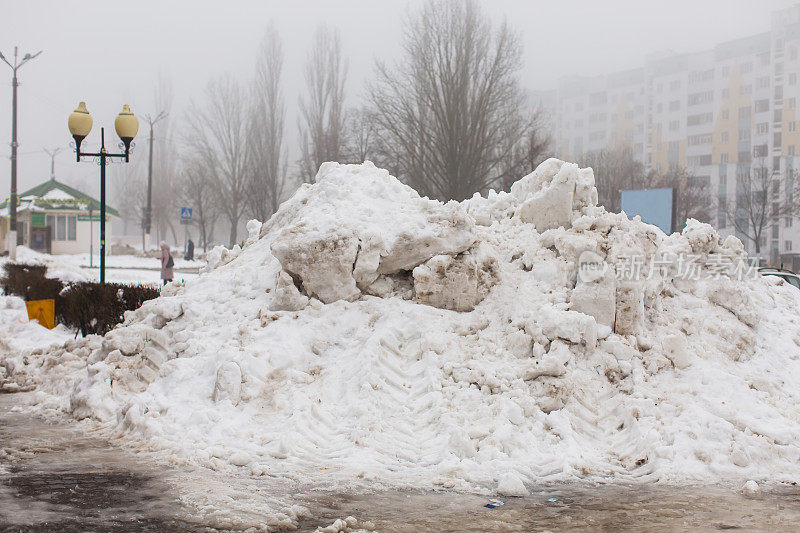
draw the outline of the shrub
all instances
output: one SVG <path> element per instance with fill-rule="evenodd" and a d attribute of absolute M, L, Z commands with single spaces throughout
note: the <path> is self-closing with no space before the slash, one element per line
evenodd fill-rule
<path fill-rule="evenodd" d="M 78 282 L 66 285 L 60 280 L 46 277 L 46 266 L 7 262 L 4 266 L 4 275 L 0 281 L 6 294 L 14 294 L 28 301 L 43 299 L 55 299 L 56 320 L 68 327 L 79 329 L 84 337 L 88 334 L 104 334 L 123 321 L 125 311 L 138 309 L 145 301 L 158 297 L 160 293 L 159 285 L 139 285 L 115 283 Z"/>
<path fill-rule="evenodd" d="M 62 293 L 63 303 L 63 323 L 69 327 L 80 329 L 82 335 L 93 334 L 104 334 L 123 321 L 125 311 L 137 309 L 143 302 L 159 296 L 159 289 L 154 286 L 130 285 L 115 283 L 78 282 L 72 284 Z"/>
<path fill-rule="evenodd" d="M 61 294 L 65 284 L 60 280 L 46 277 L 46 266 L 7 262 L 3 267 L 4 274 L 0 281 L 5 294 L 13 294 L 22 298 L 26 301 L 53 299 L 55 303 L 55 317 L 57 321 L 62 322 L 63 301 Z"/>

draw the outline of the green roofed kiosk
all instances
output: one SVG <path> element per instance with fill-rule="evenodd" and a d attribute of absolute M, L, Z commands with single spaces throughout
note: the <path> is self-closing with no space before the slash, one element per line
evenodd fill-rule
<path fill-rule="evenodd" d="M 61 254 L 89 253 L 91 248 L 99 251 L 100 237 L 100 201 L 55 179 L 51 179 L 18 195 L 17 217 L 17 244 L 26 246 L 42 253 Z M 0 253 L 5 252 L 5 238 L 9 225 L 9 199 L 1 199 L 0 204 Z M 118 211 L 106 206 L 107 223 L 112 216 L 119 217 Z"/>

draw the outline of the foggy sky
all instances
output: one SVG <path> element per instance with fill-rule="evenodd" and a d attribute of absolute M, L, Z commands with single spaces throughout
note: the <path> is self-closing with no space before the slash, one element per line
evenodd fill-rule
<path fill-rule="evenodd" d="M 181 120 L 191 99 L 202 101 L 203 88 L 211 77 L 229 72 L 244 83 L 253 75 L 257 46 L 268 23 L 272 20 L 282 37 L 285 57 L 283 87 L 287 105 L 287 144 L 295 155 L 297 98 L 303 87 L 302 67 L 314 28 L 321 23 L 340 29 L 344 55 L 349 61 L 347 92 L 348 105 L 360 104 L 365 81 L 371 77 L 375 58 L 390 59 L 398 57 L 404 16 L 423 0 L 388 1 L 370 0 L 259 1 L 145 0 L 130 2 L 88 0 L 72 1 L 2 0 L 0 14 L 0 49 L 8 59 L 19 44 L 21 54 L 43 50 L 42 55 L 19 70 L 19 193 L 49 178 L 50 159 L 41 148 L 66 147 L 56 158 L 56 177 L 68 183 L 90 183 L 95 193 L 100 175 L 95 164 L 75 162 L 66 125 L 67 116 L 83 99 L 95 120 L 86 148 L 97 147 L 101 125 L 106 127 L 107 147 L 117 147 L 112 121 L 127 102 L 136 114 L 154 113 L 154 94 L 159 74 L 171 82 L 174 95 L 172 122 L 174 133 L 181 135 Z M 680 53 L 709 49 L 719 42 L 769 30 L 771 11 L 791 6 L 797 0 L 675 0 L 659 2 L 636 0 L 546 0 L 481 0 L 482 5 L 497 21 L 504 17 L 521 33 L 524 46 L 523 86 L 530 89 L 552 89 L 560 77 L 575 74 L 593 75 L 640 66 L 646 53 L 670 49 Z M 0 62 L 0 200 L 9 197 L 11 120 L 11 69 Z M 134 158 L 147 159 L 147 128 L 141 123 Z M 122 177 L 115 164 L 108 173 L 111 180 Z"/>

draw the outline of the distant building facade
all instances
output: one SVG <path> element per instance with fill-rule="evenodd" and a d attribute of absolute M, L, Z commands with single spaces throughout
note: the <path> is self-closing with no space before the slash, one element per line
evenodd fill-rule
<path fill-rule="evenodd" d="M 729 214 L 723 207 L 737 197 L 737 177 L 753 172 L 768 172 L 772 177 L 768 192 L 771 212 L 781 214 L 771 219 L 761 238 L 761 255 L 773 262 L 800 262 L 800 227 L 787 212 L 800 178 L 800 126 L 796 109 L 800 98 L 800 3 L 790 8 L 773 13 L 770 31 L 717 45 L 712 50 L 686 54 L 662 53 L 649 56 L 642 67 L 601 76 L 564 78 L 558 83 L 554 110 L 555 146 L 558 157 L 577 160 L 586 152 L 621 147 L 628 148 L 647 170 L 664 171 L 671 167 L 686 167 L 701 182 L 707 184 L 715 201 L 710 205 L 707 219 L 724 234 L 737 234 L 752 253 L 754 246 L 743 233 L 735 231 Z"/>

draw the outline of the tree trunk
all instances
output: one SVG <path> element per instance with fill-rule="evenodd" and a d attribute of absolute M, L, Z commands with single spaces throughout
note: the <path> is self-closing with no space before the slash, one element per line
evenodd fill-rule
<path fill-rule="evenodd" d="M 238 219 L 230 219 L 230 224 L 231 224 L 229 237 L 230 241 L 230 247 L 233 247 L 236 243 L 237 237 L 237 233 Z"/>

